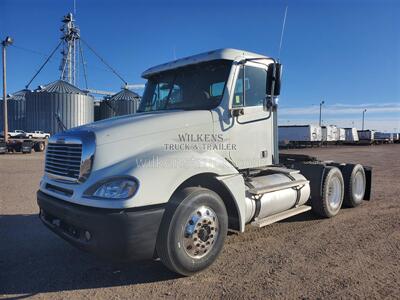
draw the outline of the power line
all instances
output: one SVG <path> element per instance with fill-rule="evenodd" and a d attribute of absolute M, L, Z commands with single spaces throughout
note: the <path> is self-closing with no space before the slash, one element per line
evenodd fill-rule
<path fill-rule="evenodd" d="M 51 53 L 39 69 L 28 83 L 25 87 L 27 90 L 29 87 L 29 86 L 36 77 L 41 71 L 51 58 L 62 43 L 62 41 L 60 41 L 58 45 L 56 47 Z"/>
<path fill-rule="evenodd" d="M 47 54 L 41 52 L 28 48 L 20 46 L 19 46 L 12 44 L 11 46 L 15 48 L 23 51 L 32 53 L 38 55 L 42 56 L 43 57 L 47 57 Z"/>
<path fill-rule="evenodd" d="M 85 86 L 87 90 L 88 88 L 87 76 L 86 69 L 86 63 L 84 59 L 83 52 L 80 40 L 78 40 L 80 53 L 83 69 L 84 76 L 85 82 Z"/>
<path fill-rule="evenodd" d="M 288 6 L 286 6 L 284 15 L 282 27 L 280 39 L 278 54 L 278 60 L 279 62 L 282 47 L 284 32 L 286 23 L 286 19 L 287 15 Z"/>
<path fill-rule="evenodd" d="M 81 38 L 80 39 L 95 55 L 111 70 L 117 77 L 122 80 L 124 84 L 127 84 L 127 81 L 112 67 L 91 47 L 90 47 L 86 41 Z"/>

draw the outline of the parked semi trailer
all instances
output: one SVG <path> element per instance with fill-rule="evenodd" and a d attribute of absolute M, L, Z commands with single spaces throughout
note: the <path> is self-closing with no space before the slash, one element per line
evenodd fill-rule
<path fill-rule="evenodd" d="M 137 114 L 97 122 L 66 131 L 51 137 L 47 149 L 44 173 L 37 196 L 41 219 L 46 226 L 73 245 L 101 256 L 121 261 L 158 258 L 172 271 L 185 275 L 191 275 L 210 266 L 221 251 L 228 230 L 244 232 L 246 224 L 261 227 L 310 210 L 323 217 L 332 217 L 338 214 L 342 205 L 353 207 L 370 198 L 371 168 L 356 164 L 323 162 L 311 157 L 298 155 L 285 155 L 280 158 L 278 149 L 277 98 L 280 92 L 282 66 L 272 58 L 242 50 L 221 49 L 185 58 L 148 69 L 142 75 L 148 82 Z"/>
<path fill-rule="evenodd" d="M 357 129 L 355 128 L 345 128 L 345 143 L 350 144 L 354 144 L 358 142 L 359 141 Z"/>
<path fill-rule="evenodd" d="M 337 133 L 338 129 L 336 126 L 332 125 L 328 125 L 326 126 L 322 126 L 322 141 L 327 144 L 337 143 Z"/>
<path fill-rule="evenodd" d="M 278 127 L 278 138 L 280 146 L 286 146 L 290 147 L 291 146 L 295 147 L 306 146 L 311 145 L 311 146 L 320 144 L 322 140 L 322 134 L 320 126 L 310 125 L 282 125 Z"/>
<path fill-rule="evenodd" d="M 375 143 L 375 131 L 373 130 L 358 130 L 358 136 L 360 145 L 361 144 L 366 144 L 370 145 Z"/>
<path fill-rule="evenodd" d="M 400 141 L 400 134 L 398 133 L 393 133 L 393 143 L 399 143 Z"/>
<path fill-rule="evenodd" d="M 337 128 L 336 135 L 336 139 L 338 144 L 341 144 L 345 142 L 346 138 L 346 132 L 344 128 Z"/>
<path fill-rule="evenodd" d="M 377 132 L 375 132 L 374 136 L 374 140 L 375 144 L 386 144 L 393 143 L 394 141 L 393 133 Z"/>

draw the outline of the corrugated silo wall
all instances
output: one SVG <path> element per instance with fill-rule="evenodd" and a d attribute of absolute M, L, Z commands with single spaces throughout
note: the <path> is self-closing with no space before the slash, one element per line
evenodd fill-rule
<path fill-rule="evenodd" d="M 8 129 L 9 131 L 18 130 L 25 130 L 26 128 L 26 117 L 25 119 L 26 104 L 25 100 L 18 100 L 8 99 L 7 103 L 8 113 Z M 3 101 L 0 101 L 0 131 L 3 131 L 4 123 L 3 111 L 4 107 L 3 105 Z"/>
<path fill-rule="evenodd" d="M 109 118 L 117 116 L 121 116 L 136 113 L 137 109 L 138 102 L 137 100 L 131 101 L 133 100 L 103 100 L 100 104 L 99 114 L 100 120 Z"/>
<path fill-rule="evenodd" d="M 62 131 L 62 130 L 57 121 L 56 114 L 60 117 L 61 122 L 65 125 L 67 129 L 93 122 L 94 116 L 94 102 L 92 97 L 87 95 L 77 94 L 48 93 L 46 92 L 33 92 L 26 95 L 26 126 L 28 131 L 40 130 L 54 134 Z"/>
<path fill-rule="evenodd" d="M 111 106 L 111 104 L 109 100 L 104 100 L 100 102 L 99 111 L 99 120 L 107 119 L 112 117 L 115 115 L 113 109 L 109 106 Z"/>

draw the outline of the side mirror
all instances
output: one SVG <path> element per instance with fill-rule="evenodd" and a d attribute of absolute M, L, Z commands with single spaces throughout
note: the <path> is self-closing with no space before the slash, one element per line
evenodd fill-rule
<path fill-rule="evenodd" d="M 282 68 L 282 64 L 278 63 L 273 63 L 275 64 L 272 64 L 268 67 L 267 76 L 266 94 L 270 96 L 278 96 L 280 95 L 281 81 Z"/>

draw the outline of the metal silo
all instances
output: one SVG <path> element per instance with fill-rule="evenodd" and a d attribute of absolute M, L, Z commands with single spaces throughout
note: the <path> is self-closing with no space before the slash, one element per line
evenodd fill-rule
<path fill-rule="evenodd" d="M 100 111 L 100 101 L 95 101 L 94 104 L 94 121 L 96 121 L 101 120 Z"/>
<path fill-rule="evenodd" d="M 128 89 L 122 89 L 121 91 L 109 98 L 107 98 L 100 103 L 100 110 L 99 115 L 100 119 L 105 119 L 117 116 L 132 114 L 136 113 L 137 108 L 140 100 L 140 96 L 134 92 Z"/>
<path fill-rule="evenodd" d="M 34 91 L 26 94 L 26 127 L 27 131 L 41 130 L 52 134 L 78 126 L 93 122 L 94 114 L 94 100 L 92 96 L 69 83 L 62 80 L 58 80 L 43 87 L 41 86 Z"/>
<path fill-rule="evenodd" d="M 26 124 L 25 114 L 26 108 L 26 98 L 25 100 L 26 95 L 29 90 L 25 89 L 12 94 L 7 97 L 8 117 L 8 128 L 10 131 L 17 130 L 25 130 Z M 0 130 L 2 131 L 4 126 L 3 119 L 3 103 L 4 102 L 0 101 Z"/>

